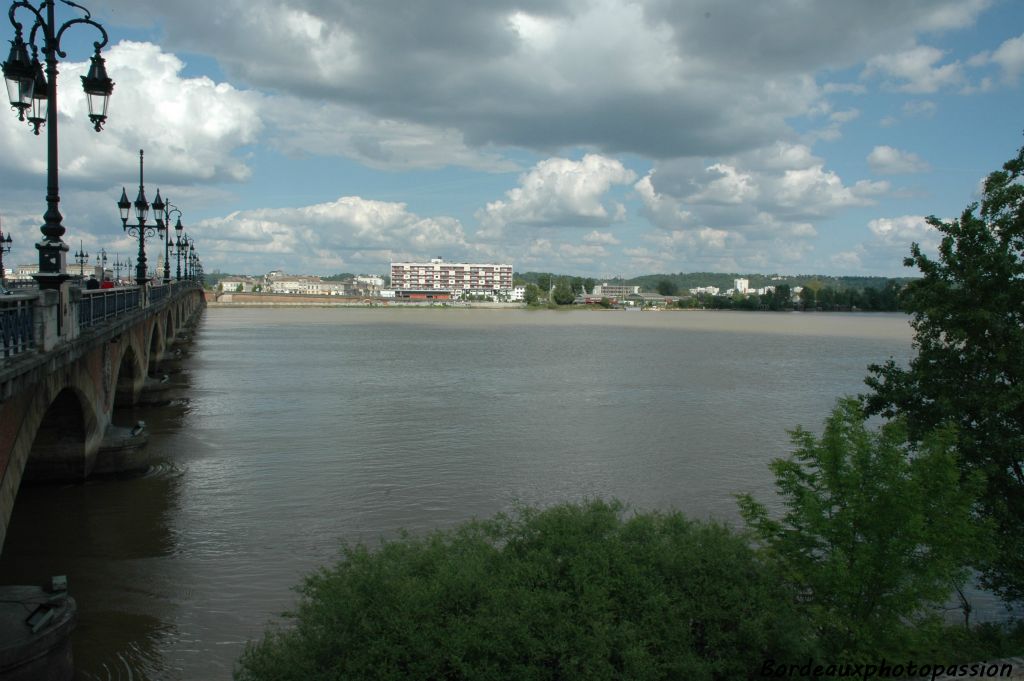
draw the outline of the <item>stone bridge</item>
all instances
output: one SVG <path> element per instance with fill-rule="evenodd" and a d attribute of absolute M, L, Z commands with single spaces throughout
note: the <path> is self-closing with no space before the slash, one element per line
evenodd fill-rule
<path fill-rule="evenodd" d="M 23 480 L 82 480 L 97 472 L 114 472 L 117 468 L 104 460 L 104 450 L 115 451 L 141 433 L 111 424 L 115 408 L 136 405 L 148 383 L 156 382 L 160 363 L 172 357 L 172 342 L 183 335 L 206 304 L 202 288 L 196 281 L 182 280 L 164 284 L 84 291 L 67 283 L 59 290 L 39 290 L 0 296 L 0 332 L 3 354 L 0 365 L 0 547 L 1 551 L 18 490 Z"/>

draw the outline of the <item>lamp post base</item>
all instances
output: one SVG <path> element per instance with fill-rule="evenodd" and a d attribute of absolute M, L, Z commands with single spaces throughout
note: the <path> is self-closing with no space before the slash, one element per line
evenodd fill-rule
<path fill-rule="evenodd" d="M 69 248 L 64 242 L 50 242 L 44 241 L 34 244 L 39 253 L 39 263 L 38 272 L 32 276 L 38 283 L 40 289 L 59 289 L 64 282 L 72 278 L 67 272 L 66 259 Z"/>

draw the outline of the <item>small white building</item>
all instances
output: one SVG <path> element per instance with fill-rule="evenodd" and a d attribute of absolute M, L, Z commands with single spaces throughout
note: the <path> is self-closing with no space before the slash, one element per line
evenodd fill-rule
<path fill-rule="evenodd" d="M 384 287 L 384 280 L 382 276 L 376 275 L 357 275 L 354 279 L 355 283 L 364 288 L 372 288 L 379 289 Z"/>
<path fill-rule="evenodd" d="M 525 302 L 525 286 L 521 285 L 519 286 L 514 286 L 511 291 L 509 297 L 510 302 Z"/>

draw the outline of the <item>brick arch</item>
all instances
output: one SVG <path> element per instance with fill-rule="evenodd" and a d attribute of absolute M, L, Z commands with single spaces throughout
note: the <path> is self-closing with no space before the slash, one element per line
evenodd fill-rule
<path fill-rule="evenodd" d="M 95 454 L 95 446 L 101 436 L 97 415 L 91 407 L 92 401 L 76 385 L 53 386 L 52 395 L 41 394 L 24 422 L 20 436 L 28 438 L 29 445 L 22 476 L 22 480 L 35 481 L 85 479 L 92 467 L 92 458 Z"/>

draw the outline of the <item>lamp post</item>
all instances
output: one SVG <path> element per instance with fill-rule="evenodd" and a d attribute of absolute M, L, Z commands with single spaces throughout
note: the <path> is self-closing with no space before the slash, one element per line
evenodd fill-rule
<path fill-rule="evenodd" d="M 181 221 L 182 211 L 168 201 L 164 201 L 162 215 L 158 214 L 156 219 L 158 223 L 162 228 L 164 236 L 165 253 L 164 254 L 164 271 L 163 278 L 164 284 L 170 283 L 170 270 L 169 263 L 170 247 L 171 243 L 170 238 L 170 218 L 174 213 L 178 214 L 177 222 L 174 228 L 177 235 L 180 235 L 183 229 Z M 177 276 L 180 280 L 180 268 Z M 156 203 L 154 203 L 154 211 L 156 208 Z M 159 189 L 158 191 L 158 201 L 159 199 Z"/>
<path fill-rule="evenodd" d="M 182 258 L 188 238 L 178 227 L 181 225 L 180 218 L 175 228 L 177 233 L 175 242 L 177 263 L 177 275 L 176 277 L 179 282 L 182 278 L 182 270 L 181 266 Z"/>
<path fill-rule="evenodd" d="M 79 264 L 80 268 L 80 278 L 84 278 L 84 264 L 88 261 L 89 255 L 86 251 L 85 253 L 81 239 L 80 242 L 80 247 L 78 251 L 74 254 L 75 261 Z"/>
<path fill-rule="evenodd" d="M 3 255 L 9 253 L 10 254 L 12 241 L 10 234 L 4 235 L 1 228 L 0 231 L 0 285 L 5 281 L 5 269 L 3 263 Z"/>
<path fill-rule="evenodd" d="M 119 282 L 121 278 L 121 272 L 122 268 L 130 268 L 130 262 L 125 261 L 121 261 L 119 254 L 115 254 L 115 259 L 112 265 L 114 269 L 116 278 Z"/>
<path fill-rule="evenodd" d="M 182 240 L 182 247 L 181 256 L 182 254 L 185 269 L 184 274 L 185 279 L 189 279 L 189 272 L 191 252 L 192 242 L 192 238 L 187 235 L 183 235 Z"/>
<path fill-rule="evenodd" d="M 188 270 L 188 275 L 189 279 L 194 281 L 195 277 L 197 254 L 194 241 L 191 237 L 189 243 Z"/>
<path fill-rule="evenodd" d="M 42 0 L 37 8 L 27 0 L 12 2 L 9 19 L 16 30 L 9 57 L 2 66 L 11 105 L 17 112 L 19 120 L 28 120 L 37 136 L 43 123 L 47 125 L 47 208 L 41 228 L 42 238 L 36 245 L 39 255 L 38 273 L 34 276 L 41 289 L 58 289 L 69 277 L 66 271 L 66 255 L 69 248 L 61 238 L 66 231 L 59 208 L 58 155 L 57 57 L 67 57 L 61 46 L 61 40 L 66 30 L 75 24 L 89 24 L 101 33 L 101 40 L 93 43 L 95 50 L 88 73 L 82 80 L 88 103 L 90 120 L 95 130 L 100 131 L 106 120 L 108 102 L 114 84 L 108 76 L 100 52 L 109 40 L 105 28 L 91 19 L 88 9 L 68 0 L 61 0 L 64 4 L 82 11 L 84 16 L 69 20 L 58 26 L 55 17 L 56 0 Z M 29 12 L 32 23 L 28 43 L 23 38 L 23 24 L 15 19 L 19 9 Z M 41 47 L 46 65 L 45 76 L 37 54 Z M 30 61 L 28 54 L 29 45 L 33 56 Z M 41 34 L 41 45 L 37 45 L 37 39 Z"/>
<path fill-rule="evenodd" d="M 100 267 L 100 276 L 101 280 L 106 279 L 106 266 L 108 259 L 107 255 L 104 248 L 101 248 L 100 254 L 97 254 L 97 263 Z"/>
<path fill-rule="evenodd" d="M 155 234 L 159 231 L 159 227 L 151 227 L 146 225 L 146 221 L 150 207 L 144 192 L 144 159 L 143 150 L 140 150 L 139 155 L 140 162 L 139 191 L 134 203 L 129 202 L 124 186 L 118 204 L 123 225 L 123 230 L 131 236 L 138 236 L 139 242 L 139 249 L 136 264 L 136 284 L 143 287 L 147 279 L 147 263 L 145 249 L 145 236 Z M 134 205 L 137 224 L 133 225 L 128 225 L 129 212 Z M 161 200 L 159 208 L 162 212 L 163 205 Z"/>

